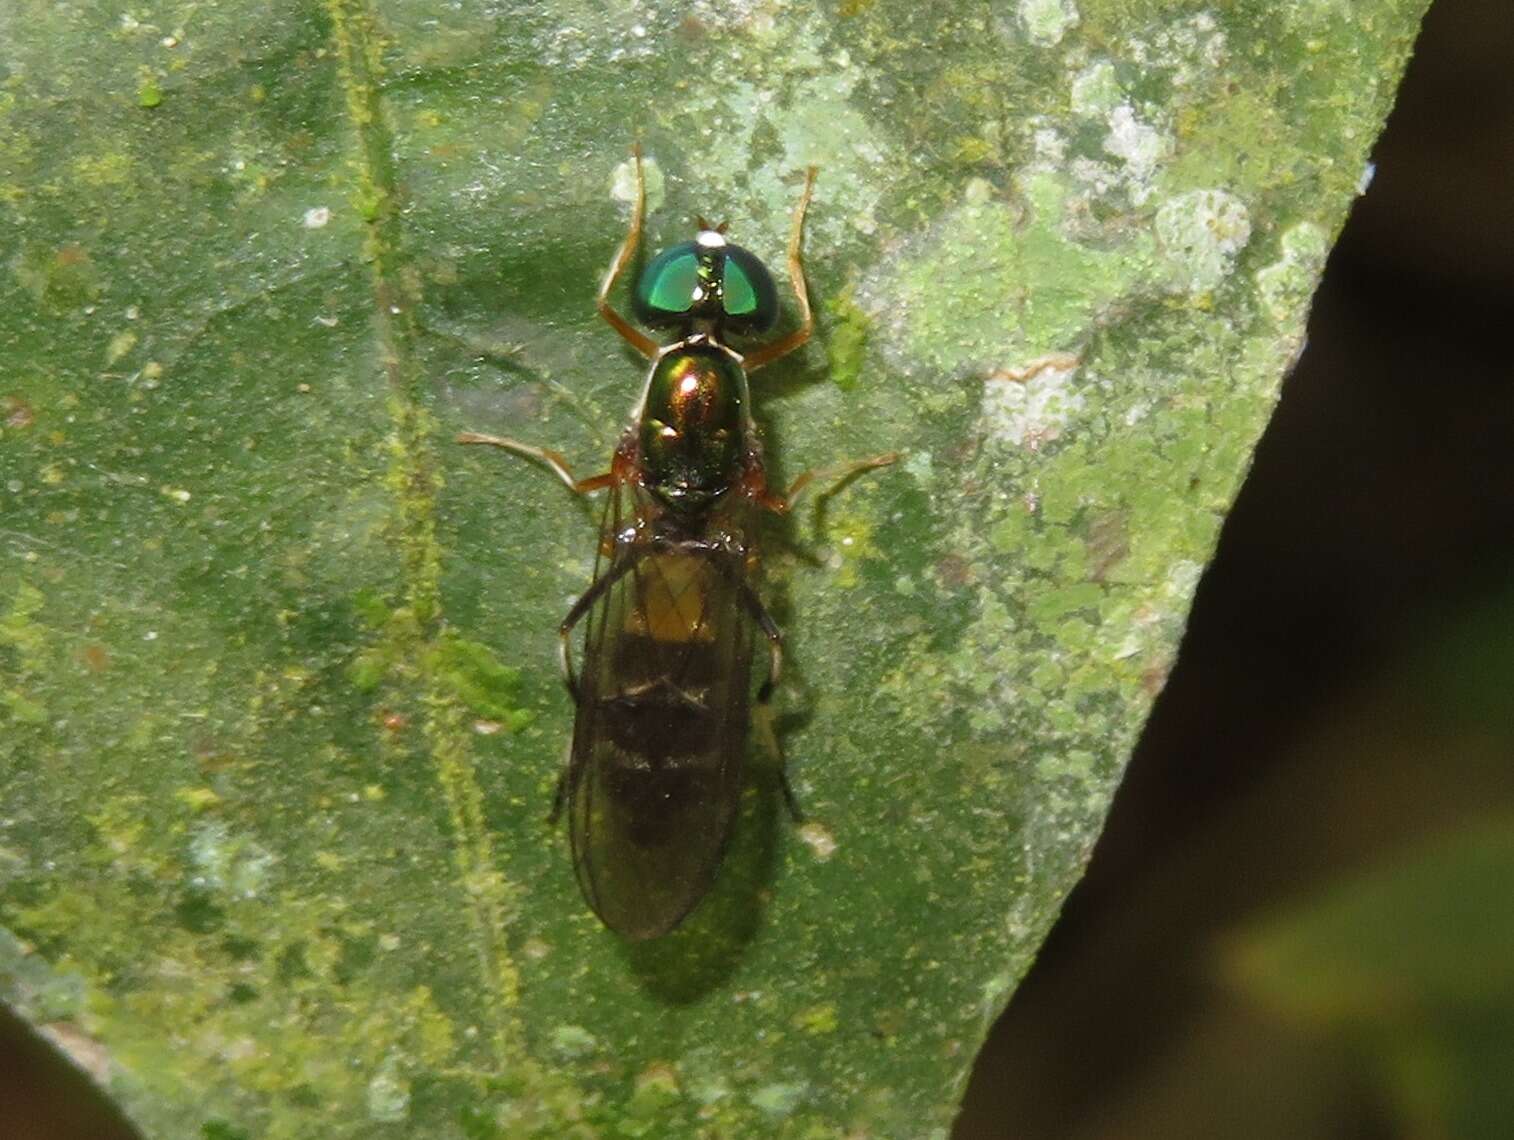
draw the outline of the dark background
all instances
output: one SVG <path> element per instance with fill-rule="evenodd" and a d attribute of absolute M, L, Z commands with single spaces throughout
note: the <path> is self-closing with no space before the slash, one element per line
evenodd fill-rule
<path fill-rule="evenodd" d="M 958 1140 L 1127 1137 L 1330 1138 L 1513 1136 L 1514 1091 L 1514 1022 L 1495 1009 L 1476 1021 L 1492 1079 L 1479 1081 L 1478 1113 L 1459 1114 L 1419 1085 L 1455 1079 L 1421 1073 L 1371 1025 L 1343 1030 L 1340 1018 L 1272 1009 L 1225 972 L 1225 949 L 1249 930 L 1366 870 L 1514 806 L 1514 448 L 1514 384 L 1508 323 L 1514 309 L 1514 6 L 1510 0 L 1436 0 L 1376 156 L 1377 174 L 1334 250 L 1310 320 L 1308 349 L 1290 379 L 1199 592 L 1178 663 L 1148 726 L 1087 875 L 980 1058 L 955 1135 Z M 113 1140 L 131 1135 L 79 1077 L 0 1009 L 0 1139 Z M 1440 1070 L 1465 1070 L 1467 1058 L 1452 1047 Z M 1432 999 L 1410 992 L 1390 996 L 1409 1007 Z M 1514 881 L 1489 896 L 1514 899 Z"/>

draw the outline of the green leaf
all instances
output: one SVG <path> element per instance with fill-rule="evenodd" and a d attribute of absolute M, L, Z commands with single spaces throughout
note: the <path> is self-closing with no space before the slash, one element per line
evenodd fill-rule
<path fill-rule="evenodd" d="M 1030 0 L 994 7 L 854 1 L 838 7 L 362 4 L 168 3 L 149 10 L 25 3 L 7 38 L 0 116 L 2 406 L 0 700 L 0 994 L 34 1023 L 58 1026 L 143 1128 L 159 1136 L 944 1136 L 977 1044 L 1025 970 L 1085 862 L 1140 724 L 1172 660 L 1191 593 L 1291 357 L 1327 247 L 1353 197 L 1425 0 L 1247 2 L 1216 11 L 1147 0 Z M 593 572 L 594 515 L 528 463 L 451 444 L 461 428 L 512 434 L 599 470 L 638 391 L 640 367 L 594 314 L 593 291 L 626 226 L 631 142 L 648 154 L 649 246 L 682 240 L 701 211 L 777 267 L 806 164 L 821 166 L 805 247 L 820 333 L 804 354 L 753 381 L 771 463 L 783 475 L 895 449 L 901 463 L 857 480 L 771 534 L 762 592 L 790 635 L 779 730 L 809 822 L 787 826 L 772 764 L 755 755 L 738 834 L 712 898 L 672 937 L 629 948 L 601 928 L 579 900 L 561 837 L 543 824 L 572 717 L 555 668 L 556 623 Z"/>

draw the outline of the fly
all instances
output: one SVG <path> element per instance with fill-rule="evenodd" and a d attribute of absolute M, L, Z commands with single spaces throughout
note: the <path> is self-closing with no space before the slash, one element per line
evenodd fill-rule
<path fill-rule="evenodd" d="M 803 225 L 816 174 L 810 167 L 792 222 L 787 265 L 801 320 L 796 330 L 744 353 L 728 345 L 726 337 L 765 334 L 778 322 L 779 300 L 773 277 L 758 258 L 700 219 L 696 238 L 662 251 L 648 262 L 632 290 L 633 313 L 644 326 L 672 334 L 660 345 L 612 306 L 609 295 L 639 247 L 645 204 L 640 146 L 634 150 L 637 190 L 631 223 L 598 291 L 597 311 L 652 367 L 605 474 L 578 480 L 558 452 L 508 439 L 465 431 L 457 442 L 492 445 L 542 463 L 576 494 L 607 490 L 594 580 L 559 626 L 562 671 L 577 710 L 571 748 L 554 803 L 553 820 L 566 808 L 575 873 L 587 903 L 608 927 L 630 940 L 655 938 L 677 927 L 710 889 L 734 825 L 753 703 L 765 711 L 780 677 L 783 636 L 748 581 L 756 562 L 755 521 L 759 510 L 783 512 L 816 473 L 801 474 L 785 495 L 768 489 L 760 439 L 750 409 L 748 374 L 803 346 L 814 329 L 801 260 Z M 766 676 L 752 693 L 751 662 L 758 632 L 767 644 Z M 844 467 L 840 478 L 894 461 L 886 455 Z M 583 624 L 581 669 L 573 662 L 572 634 Z M 792 813 L 799 814 L 785 777 L 781 783 Z"/>

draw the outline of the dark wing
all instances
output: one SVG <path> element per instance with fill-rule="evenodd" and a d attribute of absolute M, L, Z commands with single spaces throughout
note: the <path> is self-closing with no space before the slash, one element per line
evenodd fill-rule
<path fill-rule="evenodd" d="M 629 939 L 652 938 L 673 929 L 694 907 L 711 886 L 730 833 L 738 801 L 746 743 L 753 627 L 740 590 L 746 562 L 742 549 L 714 551 L 656 536 L 656 509 L 636 486 L 616 487 L 606 513 L 604 542 L 623 532 L 622 506 L 628 499 L 647 521 L 638 540 L 616 544 L 599 571 L 613 579 L 587 614 L 578 708 L 568 778 L 569 829 L 576 872 L 586 900 L 607 926 Z"/>

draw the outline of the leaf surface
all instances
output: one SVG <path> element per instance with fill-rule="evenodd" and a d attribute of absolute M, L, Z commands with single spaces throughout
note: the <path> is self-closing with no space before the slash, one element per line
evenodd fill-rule
<path fill-rule="evenodd" d="M 1174 656 L 1190 596 L 1301 334 L 1308 300 L 1405 60 L 1423 1 L 1188 4 L 1038 0 L 991 6 L 849 1 L 838 6 L 171 2 L 133 9 L 22 1 L 0 14 L 1 351 L 0 519 L 0 995 L 71 1050 L 155 1137 L 944 1136 L 973 1056 L 1086 862 L 1137 732 Z M 600 928 L 578 898 L 561 837 L 543 824 L 572 716 L 555 671 L 555 628 L 594 563 L 594 512 L 526 462 L 452 445 L 456 430 L 492 431 L 563 451 L 582 475 L 602 469 L 640 384 L 640 367 L 594 314 L 593 291 L 626 226 L 632 140 L 648 153 L 651 248 L 684 239 L 701 212 L 778 268 L 805 165 L 821 166 L 805 250 L 821 330 L 809 349 L 753 381 L 772 466 L 785 475 L 889 450 L 905 456 L 771 530 L 762 593 L 788 632 L 791 668 L 777 726 L 808 823 L 785 823 L 773 765 L 755 753 L 738 835 L 714 895 L 675 936 L 630 948 Z"/>

